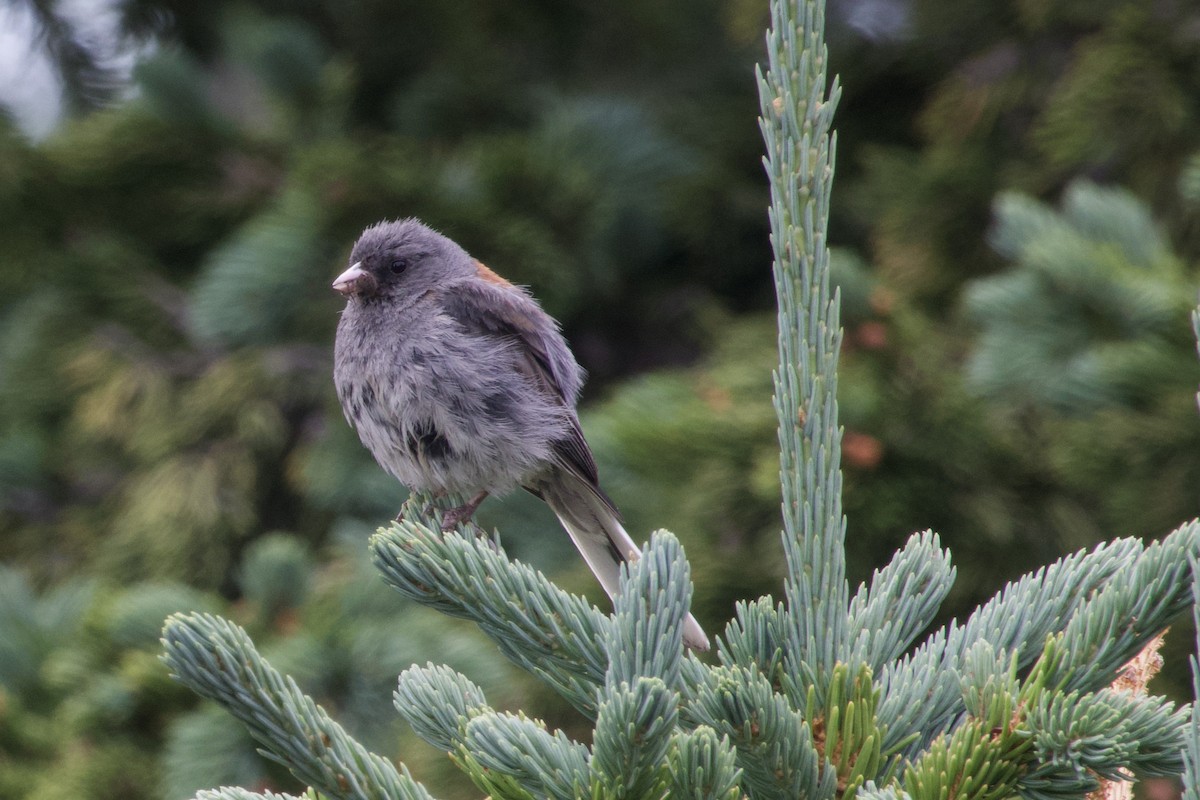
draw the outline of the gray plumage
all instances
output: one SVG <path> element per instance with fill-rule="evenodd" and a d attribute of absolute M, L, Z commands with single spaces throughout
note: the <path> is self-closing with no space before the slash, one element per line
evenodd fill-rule
<path fill-rule="evenodd" d="M 521 486 L 544 500 L 557 515 L 591 569 L 611 597 L 618 589 L 619 564 L 637 555 L 639 549 L 622 526 L 617 509 L 600 488 L 595 462 L 581 431 L 575 410 L 584 376 L 556 325 L 526 290 L 506 282 L 451 240 L 414 219 L 378 223 L 364 231 L 351 252 L 351 265 L 333 284 L 348 300 L 336 331 L 334 380 L 344 413 L 380 466 L 411 489 L 475 496 L 470 503 L 447 514 L 451 524 L 465 520 L 488 493 L 502 494 Z M 685 623 L 684 642 L 694 649 L 708 649 L 708 639 L 690 614 Z"/>

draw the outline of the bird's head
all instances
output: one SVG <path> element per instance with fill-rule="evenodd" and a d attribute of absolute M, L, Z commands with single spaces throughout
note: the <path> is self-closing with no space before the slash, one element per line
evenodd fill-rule
<path fill-rule="evenodd" d="M 364 230 L 352 249 L 349 267 L 335 279 L 331 287 L 349 299 L 368 300 L 376 298 L 412 296 L 455 277 L 470 275 L 474 269 L 470 256 L 456 243 L 414 218 L 380 222 Z"/>

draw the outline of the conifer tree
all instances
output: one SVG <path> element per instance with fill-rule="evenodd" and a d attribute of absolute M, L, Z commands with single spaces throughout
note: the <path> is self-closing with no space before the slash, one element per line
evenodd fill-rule
<path fill-rule="evenodd" d="M 1191 657 L 1193 702 L 1191 712 L 1190 725 L 1186 739 L 1186 749 L 1183 755 L 1185 766 L 1183 776 L 1184 789 L 1183 796 L 1184 800 L 1200 800 L 1200 560 L 1193 557 L 1190 562 L 1192 581 L 1193 603 L 1193 623 L 1196 633 L 1196 653 Z M 1200 309 L 1192 312 L 1192 325 L 1197 344 L 1197 350 L 1200 354 Z M 1200 407 L 1200 393 L 1197 393 L 1197 402 Z"/>
<path fill-rule="evenodd" d="M 1154 222 L 1148 207 L 1127 191 L 1078 180 L 1066 189 L 1061 213 L 1021 193 L 1004 193 L 998 198 L 991 242 L 996 250 L 1017 262 L 1015 269 L 967 284 L 967 309 L 982 330 L 967 365 L 970 386 L 990 399 L 1018 406 L 1046 407 L 1077 415 L 1115 404 L 1134 406 L 1193 376 L 1195 363 L 1181 321 L 1186 318 L 1193 288 L 1191 276 Z"/>
<path fill-rule="evenodd" d="M 383 579 L 403 594 L 444 613 L 476 621 L 504 655 L 546 681 L 594 725 L 590 747 L 527 716 L 494 710 L 478 686 L 448 667 L 414 666 L 401 674 L 393 703 L 417 734 L 442 750 L 489 796 L 499 798 L 848 798 L 1075 798 L 1109 780 L 1182 773 L 1186 744 L 1195 771 L 1193 712 L 1153 697 L 1124 694 L 1108 688 L 1121 667 L 1192 603 L 1193 565 L 1200 556 L 1200 526 L 1191 522 L 1152 545 L 1127 538 L 1073 555 L 1010 584 L 975 612 L 918 642 L 956 574 L 935 533 L 918 532 L 865 584 L 852 591 L 846 579 L 837 400 L 838 296 L 830 291 L 826 241 L 834 150 L 831 123 L 840 90 L 827 79 L 822 1 L 773 0 L 767 68 L 759 77 L 779 311 L 779 366 L 775 375 L 787 574 L 782 601 L 768 596 L 741 604 L 717 641 L 716 665 L 683 651 L 679 631 L 692 595 L 688 564 L 676 539 L 664 530 L 654 533 L 641 559 L 629 566 L 611 616 L 564 592 L 528 566 L 509 560 L 499 543 L 461 529 L 443 535 L 429 496 L 411 497 L 399 521 L 376 532 L 369 547 Z M 164 630 L 165 661 L 178 678 L 240 719 L 269 754 L 317 793 L 337 798 L 431 798 L 407 770 L 365 750 L 287 677 L 264 661 L 243 630 L 211 614 L 172 615 Z M 198 795 L 206 800 L 280 797 L 228 787 Z"/>

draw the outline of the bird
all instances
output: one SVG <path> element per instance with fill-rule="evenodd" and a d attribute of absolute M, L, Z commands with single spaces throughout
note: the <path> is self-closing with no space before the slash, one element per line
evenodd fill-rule
<path fill-rule="evenodd" d="M 444 512 L 442 530 L 467 522 L 485 498 L 523 488 L 549 505 L 609 597 L 618 595 L 620 565 L 637 559 L 641 551 L 623 526 L 619 510 L 600 486 L 597 467 L 578 420 L 577 405 L 585 376 L 556 323 L 526 288 L 513 284 L 470 255 L 462 246 L 413 217 L 379 222 L 366 228 L 352 247 L 348 267 L 331 284 L 347 301 L 338 323 L 334 347 L 334 384 L 345 417 L 382 468 L 411 490 L 469 497 L 466 503 Z M 709 639 L 691 613 L 683 623 L 683 644 L 697 652 L 709 649 Z"/>

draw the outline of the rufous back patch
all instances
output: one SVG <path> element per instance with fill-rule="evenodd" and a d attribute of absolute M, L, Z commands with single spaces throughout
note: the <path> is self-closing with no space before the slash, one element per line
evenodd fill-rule
<path fill-rule="evenodd" d="M 503 286 L 511 286 L 511 283 L 493 271 L 481 262 L 477 260 L 474 262 L 480 278 L 496 285 Z"/>

